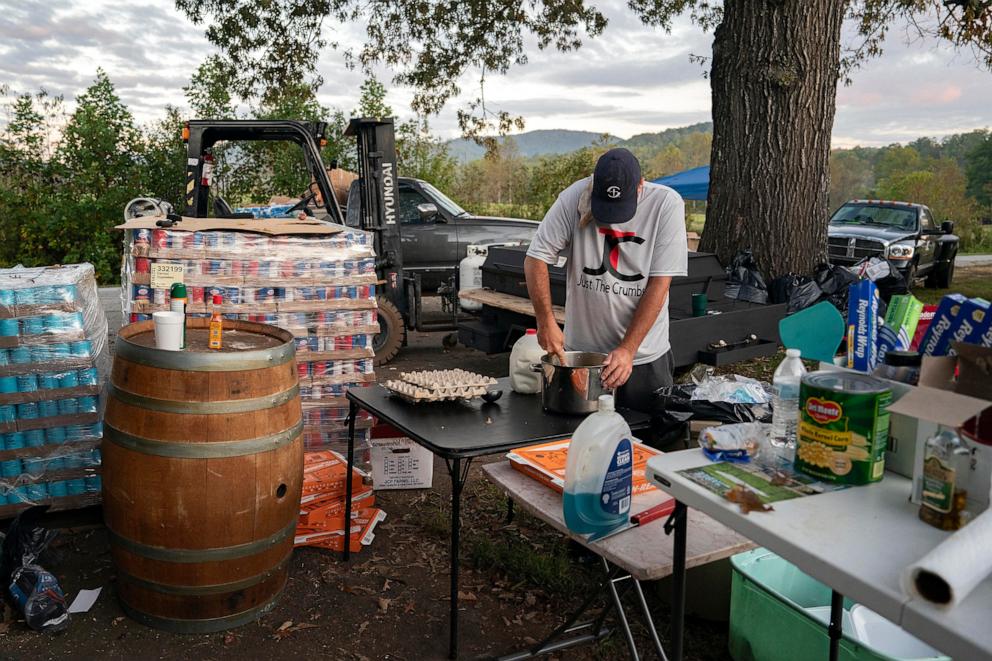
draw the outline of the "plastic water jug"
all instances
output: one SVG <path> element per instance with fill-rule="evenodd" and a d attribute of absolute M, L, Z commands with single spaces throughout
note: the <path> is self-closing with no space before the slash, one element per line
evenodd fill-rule
<path fill-rule="evenodd" d="M 615 412 L 613 395 L 601 395 L 599 399 L 599 410 L 586 418 L 575 431 L 568 450 L 563 500 L 564 519 L 570 530 L 582 534 L 604 533 L 628 523 L 632 490 L 633 442 L 630 429 L 623 417 Z"/>
<path fill-rule="evenodd" d="M 541 375 L 531 370 L 532 364 L 539 363 L 545 352 L 538 343 L 536 329 L 528 329 L 525 334 L 516 341 L 512 348 L 509 361 L 510 383 L 513 391 L 524 394 L 534 394 L 539 392 L 541 388 Z"/>

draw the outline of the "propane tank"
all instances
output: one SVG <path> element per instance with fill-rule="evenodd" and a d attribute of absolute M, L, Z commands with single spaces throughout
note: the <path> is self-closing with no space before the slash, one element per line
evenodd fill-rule
<path fill-rule="evenodd" d="M 464 290 L 482 288 L 482 267 L 488 254 L 489 245 L 468 245 L 467 250 L 467 257 L 461 260 L 459 267 L 459 294 Z M 459 296 L 459 304 L 462 309 L 468 311 L 476 311 L 481 310 L 483 304 Z"/>

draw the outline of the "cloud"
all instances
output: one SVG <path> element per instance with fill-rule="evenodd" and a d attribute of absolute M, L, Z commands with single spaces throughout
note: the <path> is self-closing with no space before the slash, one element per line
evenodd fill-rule
<path fill-rule="evenodd" d="M 486 95 L 493 107 L 526 117 L 528 128 L 570 128 L 626 136 L 710 119 L 710 90 L 703 74 L 707 67 L 689 61 L 689 54 L 709 56 L 713 38 L 685 17 L 675 19 L 670 33 L 643 25 L 623 0 L 596 0 L 610 22 L 601 38 L 585 40 L 581 49 L 566 53 L 538 49 L 533 37 L 525 36 L 528 64 L 512 67 L 508 76 L 487 76 Z M 103 67 L 140 123 L 162 118 L 166 105 L 186 105 L 182 90 L 197 66 L 213 51 L 204 36 L 204 26 L 195 26 L 168 0 L 0 0 L 0 79 L 17 91 L 33 91 L 43 87 L 53 94 L 64 94 L 71 112 L 73 98 L 91 84 L 97 67 Z M 885 53 L 854 73 L 854 85 L 839 88 L 834 144 L 881 144 L 992 126 L 992 75 L 976 68 L 968 54 L 956 54 L 939 41 L 907 43 L 905 27 L 892 26 Z M 363 72 L 345 67 L 342 52 L 327 48 L 321 55 L 318 66 L 325 82 L 318 95 L 320 102 L 349 112 L 357 105 Z M 463 93 L 430 122 L 445 138 L 457 135 L 455 111 L 477 96 L 478 71 L 468 73 L 459 81 Z M 365 37 L 364 25 L 327 24 L 329 38 L 347 47 L 362 43 Z M 401 116 L 408 117 L 412 90 L 390 86 L 387 100 Z M 388 87 L 393 72 L 378 66 L 375 73 Z"/>

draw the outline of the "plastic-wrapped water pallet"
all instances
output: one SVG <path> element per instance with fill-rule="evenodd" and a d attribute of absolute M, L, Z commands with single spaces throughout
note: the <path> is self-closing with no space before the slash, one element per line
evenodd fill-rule
<path fill-rule="evenodd" d="M 0 519 L 8 518 L 32 504 L 49 503 L 53 510 L 83 507 L 100 502 L 100 441 L 102 434 L 100 394 L 109 364 L 107 322 L 99 302 L 93 266 L 86 264 L 49 267 L 0 269 Z"/>
<path fill-rule="evenodd" d="M 142 228 L 126 231 L 122 277 L 125 320 L 135 321 L 147 319 L 153 311 L 169 309 L 168 284 L 155 272 L 167 269 L 186 284 L 190 316 L 208 316 L 213 295 L 222 295 L 221 313 L 227 318 L 273 324 L 294 333 L 304 418 L 305 447 L 309 450 L 343 449 L 347 440 L 347 389 L 374 384 L 373 337 L 379 330 L 375 292 L 376 280 L 371 236 L 365 232 L 327 224 L 328 232 L 302 235 L 270 233 L 280 219 L 247 221 L 260 229 L 259 233 L 240 229 L 183 230 L 183 224 L 192 228 L 199 219 L 187 219 L 175 229 Z M 368 431 L 372 422 L 367 415 L 357 421 L 358 450 L 368 449 Z"/>

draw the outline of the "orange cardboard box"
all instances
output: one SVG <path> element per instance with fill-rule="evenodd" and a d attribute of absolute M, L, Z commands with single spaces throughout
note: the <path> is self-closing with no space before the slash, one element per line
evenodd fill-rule
<path fill-rule="evenodd" d="M 319 495 L 309 503 L 301 503 L 301 510 L 298 522 L 300 526 L 318 529 L 326 529 L 330 527 L 342 528 L 344 523 L 345 502 L 343 496 L 328 496 Z M 366 488 L 352 496 L 352 513 L 374 506 L 376 500 L 372 488 Z"/>
<path fill-rule="evenodd" d="M 303 495 L 319 493 L 343 495 L 346 489 L 345 475 L 347 468 L 347 461 L 338 454 L 332 451 L 304 453 Z M 364 485 L 365 473 L 353 468 L 351 476 L 353 493 L 359 491 Z"/>
<path fill-rule="evenodd" d="M 571 438 L 516 449 L 506 455 L 513 468 L 542 483 L 560 493 L 564 490 L 565 471 L 567 460 L 567 453 Z M 646 478 L 645 471 L 647 462 L 651 457 L 660 455 L 662 452 L 638 442 L 632 444 L 634 456 L 633 465 L 632 488 L 633 496 L 657 489 Z"/>
<path fill-rule="evenodd" d="M 362 547 L 371 544 L 374 537 L 374 529 L 378 523 L 386 518 L 386 514 L 383 510 L 375 508 L 365 508 L 353 513 L 351 524 L 348 533 L 349 547 L 351 551 L 360 551 Z M 342 552 L 345 536 L 342 516 L 341 525 L 335 529 L 317 529 L 301 526 L 297 527 L 294 543 L 294 547 L 307 546 L 316 546 Z"/>

